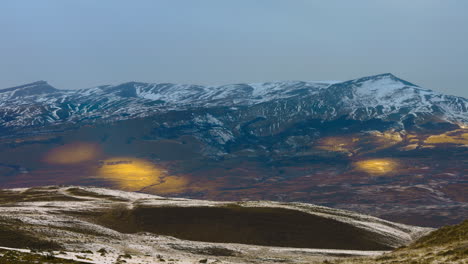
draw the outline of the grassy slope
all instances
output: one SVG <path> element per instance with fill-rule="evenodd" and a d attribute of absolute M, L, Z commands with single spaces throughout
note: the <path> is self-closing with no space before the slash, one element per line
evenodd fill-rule
<path fill-rule="evenodd" d="M 26 231 L 17 228 L 14 224 L 10 223 L 5 223 L 0 218 L 0 245 L 5 247 L 20 248 L 28 248 L 40 250 L 57 250 L 61 249 L 60 245 L 56 243 L 45 238 L 40 237 L 36 234 Z"/>
<path fill-rule="evenodd" d="M 466 220 L 458 225 L 446 226 L 432 232 L 416 241 L 407 247 L 400 248 L 390 253 L 374 258 L 356 258 L 332 260 L 318 263 L 343 264 L 369 264 L 373 263 L 378 264 L 444 264 L 460 264 L 468 263 L 468 220 Z"/>
<path fill-rule="evenodd" d="M 33 263 L 42 264 L 50 264 L 54 263 L 67 264 L 84 264 L 84 262 L 81 262 L 56 258 L 49 254 L 43 255 L 13 251 L 11 251 L 0 249 L 0 264 L 29 264 Z"/>
<path fill-rule="evenodd" d="M 439 229 L 434 231 L 427 235 L 421 238 L 411 245 L 410 248 L 421 248 L 435 246 L 442 246 L 448 244 L 453 244 L 462 243 L 468 239 L 468 220 L 466 220 L 461 223 L 457 225 L 449 226 L 445 226 Z"/>

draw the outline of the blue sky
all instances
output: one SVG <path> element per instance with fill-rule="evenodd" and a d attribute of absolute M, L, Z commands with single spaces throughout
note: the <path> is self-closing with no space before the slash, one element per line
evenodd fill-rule
<path fill-rule="evenodd" d="M 41 0 L 5 0 L 0 2 L 0 87 L 8 87 L 38 80 L 46 80 L 58 88 L 69 89 L 84 88 L 105 84 L 114 84 L 129 81 L 219 84 L 284 80 L 346 80 L 369 75 L 389 72 L 418 85 L 446 93 L 468 97 L 468 0 L 392 0 L 387 1 L 365 0 L 342 1 L 286 0 L 146 0 L 131 1 L 109 0 Z"/>

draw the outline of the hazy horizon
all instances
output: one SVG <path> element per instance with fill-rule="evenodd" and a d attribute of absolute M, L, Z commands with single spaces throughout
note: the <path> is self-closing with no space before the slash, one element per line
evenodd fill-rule
<path fill-rule="evenodd" d="M 31 0 L 27 1 L 5 1 L 0 4 L 0 30 L 3 40 L 0 46 L 0 70 L 3 74 L 0 80 L 0 89 L 43 80 L 60 89 L 76 89 L 134 81 L 160 83 L 164 82 L 209 85 L 296 80 L 305 81 L 348 80 L 384 73 L 391 73 L 398 77 L 423 87 L 448 94 L 468 97 L 468 90 L 465 86 L 468 81 L 468 15 L 468 2 L 452 0 L 378 1 L 367 0 L 347 1 L 311 1 L 249 0 L 229 1 L 203 0 L 197 1 L 171 0 L 129 2 L 117 0 L 90 1 Z"/>

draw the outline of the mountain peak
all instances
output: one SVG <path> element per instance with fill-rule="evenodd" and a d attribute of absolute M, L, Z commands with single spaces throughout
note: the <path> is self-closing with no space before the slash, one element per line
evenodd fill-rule
<path fill-rule="evenodd" d="M 53 93 L 58 92 L 59 90 L 55 88 L 46 82 L 46 81 L 42 80 L 38 81 L 22 85 L 4 89 L 0 89 L 0 93 L 4 94 L 8 94 L 8 98 L 14 98 L 18 97 L 35 95 Z"/>
<path fill-rule="evenodd" d="M 374 77 L 387 77 L 396 78 L 396 76 L 394 74 L 390 73 L 384 73 L 380 74 L 374 75 Z"/>
<path fill-rule="evenodd" d="M 410 86 L 419 87 L 419 86 L 407 81 L 400 78 L 391 73 L 384 73 L 382 74 L 374 75 L 360 78 L 352 81 L 354 83 L 360 83 L 369 81 L 388 80 L 401 83 L 406 86 Z"/>
<path fill-rule="evenodd" d="M 38 81 L 30 83 L 30 85 L 49 85 L 47 81 L 41 80 Z"/>

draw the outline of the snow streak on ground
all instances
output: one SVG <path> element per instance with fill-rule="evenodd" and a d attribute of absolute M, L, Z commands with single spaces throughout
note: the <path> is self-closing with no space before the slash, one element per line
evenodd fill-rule
<path fill-rule="evenodd" d="M 384 253 L 384 251 L 371 251 L 275 247 L 225 243 L 214 243 L 183 240 L 172 237 L 146 233 L 126 234 L 89 222 L 75 213 L 97 212 L 117 206 L 124 206 L 131 209 L 137 206 L 149 206 L 153 207 L 166 206 L 188 207 L 199 206 L 220 206 L 234 203 L 184 199 L 180 198 L 168 198 L 152 195 L 89 187 L 56 187 L 52 186 L 29 189 L 9 189 L 13 194 L 30 193 L 43 195 L 69 197 L 67 201 L 30 201 L 24 200 L 0 205 L 0 221 L 9 220 L 21 223 L 20 228 L 42 234 L 63 246 L 65 250 L 53 252 L 56 257 L 78 260 L 83 262 L 107 264 L 114 263 L 118 260 L 124 260 L 128 263 L 159 263 L 163 258 L 166 263 L 242 263 L 250 262 L 263 263 L 285 262 L 294 263 L 309 263 L 318 259 L 332 258 L 338 256 L 372 256 Z M 373 217 L 341 210 L 301 203 L 283 203 L 263 201 L 236 202 L 237 206 L 254 207 L 266 207 L 290 209 L 347 223 L 384 236 L 387 244 L 395 247 L 406 244 L 426 233 L 432 229 L 417 227 L 394 223 Z M 233 254 L 210 254 L 210 249 L 220 249 Z M 76 194 L 76 189 L 90 195 Z M 25 249 L 10 249 L 27 252 Z"/>

